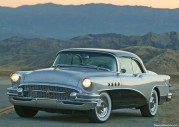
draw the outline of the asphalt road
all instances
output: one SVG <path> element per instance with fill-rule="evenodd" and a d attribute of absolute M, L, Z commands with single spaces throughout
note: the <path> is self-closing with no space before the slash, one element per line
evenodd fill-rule
<path fill-rule="evenodd" d="M 163 104 L 164 105 L 159 106 L 158 114 L 154 117 L 142 117 L 139 110 L 132 109 L 118 110 L 113 111 L 111 115 L 109 120 L 105 123 L 101 124 L 97 124 L 91 123 L 88 120 L 86 115 L 84 114 L 79 114 L 67 115 L 52 113 L 39 112 L 34 118 L 21 118 L 15 114 L 14 110 L 8 100 L 6 93 L 6 88 L 10 86 L 10 82 L 8 78 L 0 77 L 0 127 L 53 127 L 83 127 L 81 126 L 90 127 L 170 127 L 174 127 L 179 126 L 179 85 L 174 85 L 171 89 L 172 93 L 174 94 L 173 99 L 171 102 Z"/>
<path fill-rule="evenodd" d="M 11 106 L 11 104 L 9 102 L 7 97 L 8 97 L 6 94 L 6 89 L 11 86 L 11 82 L 10 82 L 9 78 L 5 77 L 0 77 L 0 109 L 5 108 L 9 106 Z"/>

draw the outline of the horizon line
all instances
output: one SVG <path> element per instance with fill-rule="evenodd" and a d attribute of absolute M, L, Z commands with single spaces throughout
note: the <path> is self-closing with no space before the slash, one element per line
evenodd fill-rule
<path fill-rule="evenodd" d="M 146 7 L 156 9 L 167 9 L 172 10 L 179 9 L 179 7 L 175 8 L 164 8 L 156 7 L 141 5 L 121 5 L 109 3 L 92 3 L 78 4 L 61 4 L 50 2 L 46 2 L 48 3 L 44 3 L 30 4 L 26 4 L 13 7 L 14 6 L 6 6 L 0 5 L 0 7 L 11 8 L 15 8 L 13 9 L 22 7 L 27 6 L 34 6 L 39 5 L 52 4 L 60 6 L 75 6 L 86 5 L 95 4 L 93 5 L 97 4 L 95 5 L 101 4 L 106 5 L 110 5 L 122 7 L 124 6 L 135 7 Z"/>

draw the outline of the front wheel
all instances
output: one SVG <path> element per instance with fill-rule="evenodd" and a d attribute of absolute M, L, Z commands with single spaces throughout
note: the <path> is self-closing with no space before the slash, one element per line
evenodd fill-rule
<path fill-rule="evenodd" d="M 111 113 L 111 109 L 112 105 L 111 103 L 111 99 L 108 93 L 104 92 L 103 91 L 100 95 L 101 102 L 100 102 L 101 104 L 96 106 L 95 109 L 89 111 L 88 116 L 90 121 L 96 123 L 102 123 L 108 120 L 109 117 Z"/>
<path fill-rule="evenodd" d="M 142 116 L 147 117 L 151 117 L 156 115 L 158 107 L 158 95 L 155 89 L 153 90 L 152 90 L 149 102 L 147 105 L 141 107 L 140 109 Z"/>
<path fill-rule="evenodd" d="M 16 113 L 21 117 L 34 117 L 38 112 L 38 110 L 32 107 L 20 106 L 16 106 L 15 104 L 14 108 Z"/>

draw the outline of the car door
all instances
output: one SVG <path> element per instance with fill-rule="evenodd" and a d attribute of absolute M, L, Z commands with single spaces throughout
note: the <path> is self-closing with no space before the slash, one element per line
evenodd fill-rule
<path fill-rule="evenodd" d="M 120 105 L 123 107 L 136 107 L 140 105 L 142 105 L 146 102 L 145 97 L 141 94 L 140 90 L 143 86 L 145 83 L 144 76 L 145 78 L 145 73 L 142 67 L 138 61 L 134 58 L 126 57 L 121 57 L 117 60 L 119 60 L 121 71 L 120 75 L 121 81 L 121 90 L 120 92 L 121 96 Z"/>

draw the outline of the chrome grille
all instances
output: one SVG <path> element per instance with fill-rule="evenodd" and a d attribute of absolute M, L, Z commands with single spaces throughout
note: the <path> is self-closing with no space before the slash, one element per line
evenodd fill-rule
<path fill-rule="evenodd" d="M 41 98 L 47 98 L 52 99 L 65 100 L 72 99 L 72 97 L 70 97 L 70 93 L 75 92 L 79 93 L 78 92 L 78 91 L 74 89 L 70 88 L 56 86 L 40 85 L 24 85 L 19 87 L 23 88 L 24 93 L 22 94 L 26 97 Z"/>

